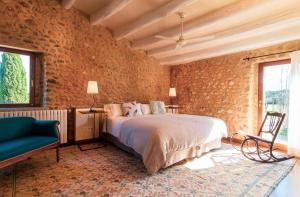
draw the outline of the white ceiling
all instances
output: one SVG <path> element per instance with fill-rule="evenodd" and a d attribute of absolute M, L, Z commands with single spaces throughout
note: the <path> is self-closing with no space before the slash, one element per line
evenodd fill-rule
<path fill-rule="evenodd" d="M 102 25 L 110 29 L 116 39 L 127 39 L 131 41 L 131 45 L 134 50 L 141 49 L 147 51 L 148 55 L 153 56 L 160 60 L 161 64 L 168 65 L 174 65 L 236 52 L 268 46 L 288 41 L 300 39 L 300 0 L 188 0 L 62 0 L 63 6 L 67 9 L 73 7 L 80 10 L 91 17 L 91 25 Z M 180 20 L 176 12 L 185 12 L 183 38 L 199 37 L 199 39 L 188 42 L 180 48 L 176 48 L 175 40 L 162 40 L 155 37 L 157 35 L 161 35 L 178 39 L 180 30 Z M 209 36 L 208 40 L 201 40 L 201 37 L 206 37 Z"/>

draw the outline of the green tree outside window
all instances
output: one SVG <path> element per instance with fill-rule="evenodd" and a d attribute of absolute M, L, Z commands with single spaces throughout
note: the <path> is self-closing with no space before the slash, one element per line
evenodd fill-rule
<path fill-rule="evenodd" d="M 0 62 L 0 104 L 12 104 L 25 103 L 29 103 L 29 97 L 26 84 L 27 84 L 26 73 L 25 69 L 22 63 L 22 61 L 20 55 L 11 53 L 6 53 L 6 52 L 2 54 L 2 62 Z"/>

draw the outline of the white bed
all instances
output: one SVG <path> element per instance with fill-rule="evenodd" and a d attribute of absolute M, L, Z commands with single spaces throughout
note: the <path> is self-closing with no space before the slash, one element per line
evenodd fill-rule
<path fill-rule="evenodd" d="M 156 172 L 161 168 L 165 168 L 184 159 L 200 156 L 203 152 L 207 152 L 221 146 L 221 137 L 227 137 L 227 126 L 223 120 L 211 117 L 181 114 L 167 114 L 153 115 L 147 115 L 136 117 L 128 117 L 120 116 L 108 119 L 107 132 L 115 137 L 124 145 L 131 148 L 136 152 L 142 156 L 143 162 L 149 173 L 152 174 Z"/>

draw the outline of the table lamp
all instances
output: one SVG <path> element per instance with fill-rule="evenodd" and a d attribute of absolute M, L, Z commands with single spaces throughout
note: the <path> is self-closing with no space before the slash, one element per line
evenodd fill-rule
<path fill-rule="evenodd" d="M 169 91 L 169 95 L 171 102 L 172 107 L 173 105 L 173 98 L 176 97 L 176 88 L 170 88 Z"/>
<path fill-rule="evenodd" d="M 97 81 L 88 81 L 87 94 L 92 94 L 94 102 L 91 107 L 90 110 L 91 111 L 95 111 L 95 108 L 94 107 L 96 102 L 95 99 L 95 94 L 98 94 L 99 93 L 98 88 Z"/>

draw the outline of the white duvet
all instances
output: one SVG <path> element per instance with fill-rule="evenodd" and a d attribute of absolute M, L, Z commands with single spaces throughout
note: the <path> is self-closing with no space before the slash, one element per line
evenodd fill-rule
<path fill-rule="evenodd" d="M 214 141 L 223 137 L 227 137 L 227 127 L 224 121 L 220 119 L 211 117 L 181 114 L 162 114 L 160 115 L 150 115 L 138 117 L 117 117 L 109 120 L 109 132 L 125 145 L 132 148 L 143 157 L 143 162 L 149 173 L 155 173 L 161 168 L 166 166 L 167 160 L 167 154 L 173 152 L 180 151 L 191 148 Z"/>

